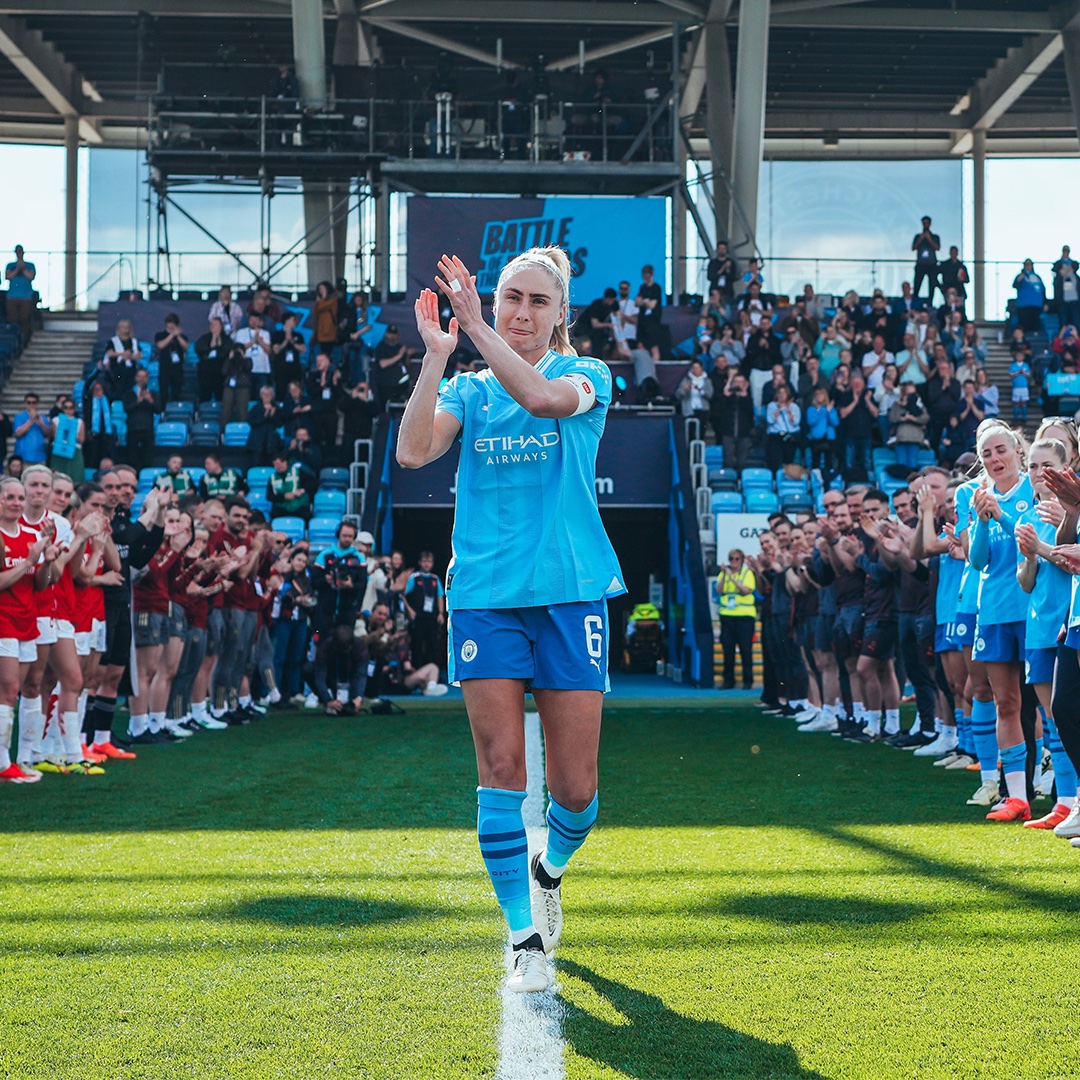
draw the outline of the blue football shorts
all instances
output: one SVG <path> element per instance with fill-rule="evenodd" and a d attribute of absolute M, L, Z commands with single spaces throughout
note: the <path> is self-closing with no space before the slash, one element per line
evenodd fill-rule
<path fill-rule="evenodd" d="M 1045 648 L 1026 649 L 1025 676 L 1027 684 L 1053 683 L 1054 668 L 1057 656 L 1057 646 Z"/>
<path fill-rule="evenodd" d="M 448 675 L 452 684 L 474 679 L 518 679 L 537 689 L 608 691 L 608 625 L 606 600 L 601 600 L 522 608 L 451 610 L 448 631 Z"/>
<path fill-rule="evenodd" d="M 976 625 L 972 658 L 984 662 L 1022 662 L 1026 660 L 1025 639 L 1026 622 L 1022 620 L 1008 623 L 984 626 Z"/>

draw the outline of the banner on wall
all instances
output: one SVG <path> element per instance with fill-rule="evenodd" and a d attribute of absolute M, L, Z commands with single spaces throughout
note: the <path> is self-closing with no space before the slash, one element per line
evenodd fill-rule
<path fill-rule="evenodd" d="M 725 563 L 729 552 L 734 548 L 738 548 L 748 555 L 757 555 L 760 551 L 760 546 L 757 538 L 768 529 L 768 514 L 736 513 L 725 513 L 715 515 L 716 547 L 716 559 L 718 563 Z"/>
<path fill-rule="evenodd" d="M 670 442 L 670 420 L 664 417 L 610 417 L 597 453 L 596 476 L 597 499 L 600 507 L 666 507 L 670 501 L 671 478 Z M 391 456 L 390 480 L 392 504 L 395 508 L 448 508 L 454 505 L 457 464 L 460 451 L 460 439 L 445 455 L 419 470 L 402 469 Z"/>
<path fill-rule="evenodd" d="M 432 286 L 438 260 L 444 253 L 457 254 L 475 275 L 481 296 L 493 293 L 501 267 L 513 256 L 531 247 L 555 245 L 567 250 L 572 267 L 571 305 L 579 309 L 601 296 L 605 288 L 615 288 L 620 280 L 629 280 L 635 292 L 641 281 L 641 266 L 651 263 L 658 283 L 664 288 L 667 198 L 601 197 L 505 198 L 471 198 L 412 196 L 408 202 L 407 232 L 409 292 Z"/>

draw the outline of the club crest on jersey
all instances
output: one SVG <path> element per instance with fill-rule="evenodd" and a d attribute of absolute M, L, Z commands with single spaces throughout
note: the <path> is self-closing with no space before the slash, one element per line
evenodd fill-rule
<path fill-rule="evenodd" d="M 986 646 L 985 639 L 980 637 L 976 640 L 975 645 L 975 651 L 980 652 L 985 650 Z"/>
<path fill-rule="evenodd" d="M 462 661 L 467 663 L 472 661 L 476 657 L 478 650 L 476 642 L 471 639 L 467 639 L 462 645 L 460 652 Z"/>
<path fill-rule="evenodd" d="M 966 636 L 968 628 L 963 624 L 959 624 L 956 629 L 958 636 Z"/>
<path fill-rule="evenodd" d="M 1016 503 L 1016 510 L 1018 513 L 1022 513 L 1029 509 L 1029 503 L 1025 500 L 1021 500 Z"/>

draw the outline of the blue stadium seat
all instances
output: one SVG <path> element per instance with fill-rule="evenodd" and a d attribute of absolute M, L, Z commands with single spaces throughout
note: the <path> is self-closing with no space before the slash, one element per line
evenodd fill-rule
<path fill-rule="evenodd" d="M 932 465 L 937 464 L 937 457 L 933 450 L 927 448 L 923 448 L 917 451 L 916 460 L 916 467 L 922 468 L 928 465 Z"/>
<path fill-rule="evenodd" d="M 271 528 L 275 531 L 285 532 L 289 537 L 294 544 L 305 537 L 305 521 L 298 517 L 284 516 L 271 519 Z"/>
<path fill-rule="evenodd" d="M 215 401 L 201 404 L 198 410 L 197 418 L 202 421 L 220 421 L 221 411 L 221 403 Z"/>
<path fill-rule="evenodd" d="M 772 491 L 758 489 L 745 490 L 746 511 L 752 513 L 776 513 L 779 509 L 779 499 Z"/>
<path fill-rule="evenodd" d="M 894 449 L 887 447 L 874 447 L 871 452 L 872 467 L 875 472 L 887 465 L 896 463 L 897 458 Z"/>
<path fill-rule="evenodd" d="M 340 523 L 340 518 L 315 516 L 309 521 L 307 537 L 310 544 L 314 547 L 321 547 L 332 546 L 336 540 L 336 531 Z"/>
<path fill-rule="evenodd" d="M 252 466 L 247 471 L 246 478 L 248 486 L 251 491 L 257 491 L 265 494 L 266 484 L 275 471 L 272 466 Z"/>
<path fill-rule="evenodd" d="M 319 476 L 319 489 L 346 491 L 349 486 L 349 470 L 341 467 L 328 467 L 321 470 Z"/>
<path fill-rule="evenodd" d="M 155 431 L 155 445 L 159 447 L 181 447 L 186 445 L 188 436 L 188 428 L 186 423 L 178 421 L 161 421 Z"/>
<path fill-rule="evenodd" d="M 223 445 L 230 447 L 246 447 L 250 432 L 250 425 L 245 422 L 229 422 L 225 427 L 222 439 Z"/>
<path fill-rule="evenodd" d="M 808 495 L 796 496 L 785 496 L 781 495 L 780 501 L 782 510 L 785 514 L 792 515 L 802 512 L 816 513 L 814 501 Z"/>
<path fill-rule="evenodd" d="M 266 497 L 264 492 L 260 492 L 256 494 L 250 493 L 245 497 L 252 511 L 259 510 L 265 517 L 269 518 L 272 512 L 272 505 Z"/>
<path fill-rule="evenodd" d="M 736 491 L 738 487 L 738 473 L 733 469 L 727 469 L 720 467 L 709 467 L 707 475 L 708 486 L 714 491 Z"/>
<path fill-rule="evenodd" d="M 722 467 L 724 463 L 723 447 L 719 445 L 705 446 L 704 457 L 704 462 L 707 467 Z"/>
<path fill-rule="evenodd" d="M 171 401 L 164 406 L 163 417 L 166 420 L 180 420 L 189 423 L 193 420 L 195 411 L 194 404 L 189 401 Z"/>
<path fill-rule="evenodd" d="M 346 508 L 346 493 L 339 490 L 325 490 L 320 488 L 315 494 L 313 504 L 313 513 L 318 516 L 344 515 Z"/>
<path fill-rule="evenodd" d="M 151 488 L 159 476 L 164 474 L 166 469 L 158 467 L 147 467 L 140 470 L 138 476 L 139 487 Z"/>
<path fill-rule="evenodd" d="M 197 487 L 205 475 L 206 471 L 204 467 L 189 467 L 185 469 L 191 477 L 193 482 Z"/>
<path fill-rule="evenodd" d="M 712 514 L 739 513 L 743 512 L 743 496 L 735 491 L 717 491 L 712 494 L 710 506 Z"/>
<path fill-rule="evenodd" d="M 755 490 L 772 492 L 773 486 L 773 474 L 768 468 L 749 467 L 743 469 L 741 475 L 741 483 L 743 491 Z"/>
<path fill-rule="evenodd" d="M 191 445 L 206 448 L 217 447 L 220 441 L 220 426 L 216 420 L 199 420 L 194 422 L 190 430 L 189 440 Z"/>

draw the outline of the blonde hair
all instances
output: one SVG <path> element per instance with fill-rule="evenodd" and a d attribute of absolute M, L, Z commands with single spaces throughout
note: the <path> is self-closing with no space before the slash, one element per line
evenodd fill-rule
<path fill-rule="evenodd" d="M 493 310 L 497 313 L 500 294 L 507 280 L 522 269 L 533 267 L 545 271 L 557 286 L 559 298 L 559 309 L 562 319 L 553 329 L 549 346 L 559 355 L 578 356 L 570 342 L 568 325 L 570 265 L 568 255 L 560 248 L 551 246 L 542 248 L 531 248 L 510 260 L 500 273 L 495 291 Z"/>
<path fill-rule="evenodd" d="M 1028 445 L 1025 438 L 1007 425 L 1002 419 L 994 417 L 985 419 L 979 424 L 976 434 L 976 452 L 979 465 L 982 466 L 982 453 L 985 442 L 995 434 L 1004 434 L 1010 437 L 1016 449 L 1019 460 L 1021 473 L 1026 470 Z"/>
<path fill-rule="evenodd" d="M 1078 440 L 1076 422 L 1066 417 L 1055 417 L 1053 418 L 1045 418 L 1040 424 L 1035 435 L 1035 441 L 1038 442 L 1047 438 L 1046 432 L 1053 428 L 1059 429 L 1067 435 L 1065 439 L 1056 439 L 1064 444 L 1066 451 L 1065 463 L 1071 468 L 1075 469 L 1080 462 L 1080 440 Z"/>
<path fill-rule="evenodd" d="M 1030 448 L 1030 452 L 1037 450 L 1045 450 L 1054 453 L 1064 466 L 1068 461 L 1068 449 L 1062 441 L 1056 438 L 1037 438 L 1032 444 Z"/>

